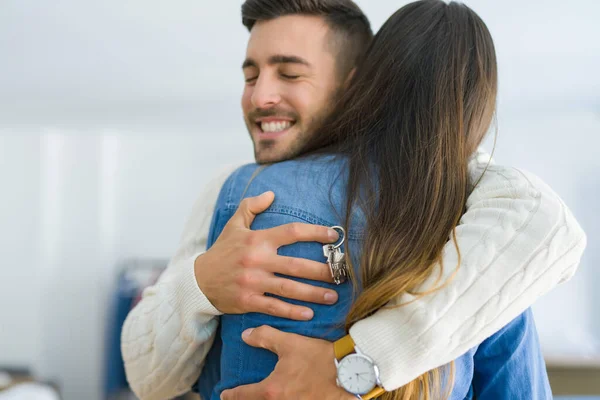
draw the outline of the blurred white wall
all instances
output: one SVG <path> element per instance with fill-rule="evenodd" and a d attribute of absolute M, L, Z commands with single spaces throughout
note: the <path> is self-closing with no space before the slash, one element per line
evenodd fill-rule
<path fill-rule="evenodd" d="M 207 181 L 224 165 L 252 160 L 251 145 L 242 121 L 239 100 L 243 82 L 240 68 L 248 35 L 239 21 L 239 1 L 186 0 L 172 3 L 139 0 L 98 2 L 66 0 L 45 3 L 29 0 L 5 0 L 0 3 L 0 331 L 0 364 L 27 364 L 43 375 L 61 380 L 66 399 L 100 399 L 104 326 L 117 261 L 127 257 L 168 257 L 173 253 L 189 209 Z M 556 1 L 476 0 L 464 1 L 478 11 L 494 34 L 500 63 L 499 137 L 495 155 L 497 162 L 523 167 L 543 177 L 564 199 L 587 230 L 590 244 L 579 274 L 572 281 L 542 299 L 535 308 L 542 343 L 548 357 L 581 363 L 592 355 L 600 359 L 600 318 L 595 310 L 600 304 L 600 275 L 593 265 L 599 261 L 600 222 L 596 213 L 600 188 L 600 83 L 599 2 L 592 0 Z M 358 1 L 376 28 L 405 1 Z"/>

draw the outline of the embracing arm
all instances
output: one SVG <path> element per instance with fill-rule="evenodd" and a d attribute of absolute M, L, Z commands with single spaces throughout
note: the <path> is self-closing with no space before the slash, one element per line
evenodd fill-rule
<path fill-rule="evenodd" d="M 218 321 L 216 316 L 220 314 L 198 287 L 194 270 L 195 260 L 205 249 L 212 210 L 227 173 L 214 180 L 200 199 L 196 202 L 186 225 L 179 248 L 156 284 L 144 290 L 141 301 L 137 305 L 128 315 L 122 330 L 121 345 L 127 379 L 131 388 L 141 400 L 160 400 L 174 397 L 188 391 L 199 375 L 205 358 L 214 339 Z"/>
<path fill-rule="evenodd" d="M 534 175 L 515 169 L 491 165 L 467 200 L 467 210 L 456 229 L 456 234 L 460 257 L 452 240 L 444 248 L 442 279 L 436 282 L 437 273 L 419 289 L 425 291 L 446 282 L 439 290 L 417 299 L 409 295 L 404 295 L 392 302 L 391 306 L 411 302 L 400 307 L 387 307 L 354 325 L 349 332 L 358 347 L 373 359 L 380 369 L 382 382 L 386 390 L 393 390 L 406 384 L 423 373 L 452 361 L 499 330 L 557 285 L 571 278 L 579 263 L 586 244 L 586 236 L 572 214 L 559 197 L 547 185 Z M 471 166 L 471 176 L 476 182 L 488 163 L 480 162 Z"/>

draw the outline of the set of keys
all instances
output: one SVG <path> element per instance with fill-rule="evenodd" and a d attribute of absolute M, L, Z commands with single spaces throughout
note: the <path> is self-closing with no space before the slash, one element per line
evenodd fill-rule
<path fill-rule="evenodd" d="M 324 255 L 327 259 L 327 263 L 329 266 L 333 281 L 338 285 L 346 281 L 348 277 L 348 274 L 345 256 L 340 247 L 344 242 L 346 234 L 344 228 L 339 226 L 335 226 L 331 228 L 341 231 L 340 237 L 337 243 L 324 245 L 323 248 Z"/>

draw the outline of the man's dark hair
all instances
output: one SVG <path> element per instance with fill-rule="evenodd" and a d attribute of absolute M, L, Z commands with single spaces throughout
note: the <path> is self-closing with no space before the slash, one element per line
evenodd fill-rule
<path fill-rule="evenodd" d="M 368 47 L 373 37 L 369 21 L 360 8 L 352 0 L 246 0 L 241 7 L 243 24 L 250 32 L 256 22 L 269 20 L 288 15 L 297 15 L 320 16 L 327 22 L 331 32 L 330 39 L 331 49 L 335 57 L 339 74 L 344 78 L 356 66 Z"/>

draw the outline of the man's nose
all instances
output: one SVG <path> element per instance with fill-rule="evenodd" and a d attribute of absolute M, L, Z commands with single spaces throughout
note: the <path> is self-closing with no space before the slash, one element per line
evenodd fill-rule
<path fill-rule="evenodd" d="M 254 88 L 251 98 L 252 105 L 256 108 L 269 108 L 274 106 L 280 103 L 281 97 L 278 90 L 278 86 L 276 82 L 268 77 L 259 76 Z"/>

